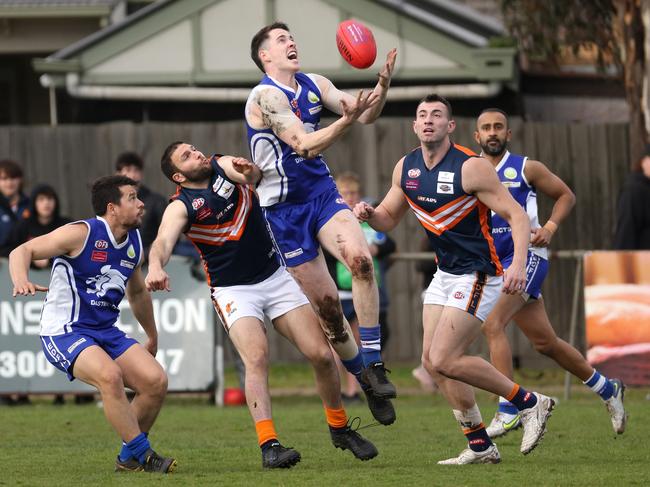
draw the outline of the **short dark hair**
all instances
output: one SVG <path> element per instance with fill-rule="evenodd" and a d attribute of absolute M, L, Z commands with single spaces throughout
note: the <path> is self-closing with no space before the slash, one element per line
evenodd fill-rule
<path fill-rule="evenodd" d="M 140 155 L 135 152 L 128 151 L 122 153 L 118 156 L 116 160 L 115 167 L 116 171 L 119 172 L 126 167 L 134 166 L 142 171 L 144 167 L 144 162 Z"/>
<path fill-rule="evenodd" d="M 92 205 L 96 215 L 103 216 L 106 212 L 108 203 L 119 204 L 122 195 L 120 188 L 123 186 L 133 186 L 137 187 L 138 183 L 132 179 L 122 175 L 111 175 L 102 177 L 93 182 L 91 190 Z"/>
<path fill-rule="evenodd" d="M 486 113 L 498 113 L 502 114 L 505 118 L 507 123 L 508 123 L 508 114 L 503 110 L 499 108 L 494 107 L 490 107 L 490 108 L 483 109 L 479 114 L 477 118 Z"/>
<path fill-rule="evenodd" d="M 0 174 L 4 174 L 6 177 L 14 179 L 19 178 L 23 178 L 23 171 L 21 167 L 18 163 L 10 159 L 0 160 Z"/>
<path fill-rule="evenodd" d="M 161 158 L 161 169 L 163 173 L 171 182 L 176 183 L 173 179 L 173 175 L 178 172 L 178 168 L 174 164 L 171 159 L 171 158 L 177 147 L 184 143 L 184 141 L 175 141 L 168 145 L 166 149 L 165 149 Z"/>
<path fill-rule="evenodd" d="M 259 56 L 259 51 L 261 46 L 269 37 L 269 32 L 275 29 L 281 29 L 289 31 L 289 28 L 287 24 L 279 21 L 277 21 L 260 29 L 253 37 L 251 43 L 251 58 L 259 69 L 264 73 L 265 71 L 263 64 Z"/>
<path fill-rule="evenodd" d="M 450 102 L 445 98 L 437 94 L 433 93 L 427 95 L 419 101 L 418 106 L 423 103 L 428 103 L 439 102 L 445 105 L 447 109 L 449 121 L 453 119 L 452 109 Z"/>

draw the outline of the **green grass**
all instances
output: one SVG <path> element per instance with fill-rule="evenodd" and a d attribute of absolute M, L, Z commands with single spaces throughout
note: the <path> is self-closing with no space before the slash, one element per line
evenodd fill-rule
<path fill-rule="evenodd" d="M 292 470 L 263 471 L 253 426 L 246 408 L 240 407 L 219 409 L 208 404 L 207 397 L 172 396 L 168 398 L 151 437 L 153 446 L 161 453 L 175 456 L 179 462 L 179 470 L 171 476 L 143 474 L 115 474 L 112 469 L 119 442 L 96 405 L 52 407 L 47 399 L 36 399 L 34 406 L 0 408 L 0 457 L 2 461 L 1 485 L 124 485 L 128 484 L 207 485 L 365 486 L 388 485 L 498 485 L 561 486 L 576 485 L 647 485 L 650 471 L 647 442 L 650 407 L 643 390 L 628 390 L 626 403 L 630 417 L 626 434 L 615 438 L 603 403 L 582 386 L 575 386 L 572 401 L 561 401 L 549 423 L 549 431 L 541 445 L 527 457 L 519 453 L 520 431 L 497 441 L 503 460 L 502 464 L 461 467 L 436 466 L 436 461 L 457 454 L 464 446 L 464 440 L 449 408 L 441 397 L 418 394 L 404 394 L 394 401 L 399 419 L 393 426 L 367 428 L 361 432 L 374 442 L 381 454 L 370 462 L 359 462 L 350 453 L 332 448 L 319 399 L 309 395 L 274 396 L 274 419 L 282 442 L 299 449 L 303 460 Z M 305 366 L 274 366 L 272 384 L 277 388 L 296 386 L 302 389 L 314 386 Z M 553 372 L 535 380 L 543 392 L 561 396 L 561 374 Z M 415 385 L 407 367 L 397 367 L 393 375 L 398 388 L 408 391 Z M 477 396 L 485 419 L 489 421 L 495 406 L 494 400 L 485 393 Z M 370 414 L 364 405 L 349 408 L 349 413 L 369 422 Z M 234 374 L 228 372 L 227 385 L 235 385 Z"/>

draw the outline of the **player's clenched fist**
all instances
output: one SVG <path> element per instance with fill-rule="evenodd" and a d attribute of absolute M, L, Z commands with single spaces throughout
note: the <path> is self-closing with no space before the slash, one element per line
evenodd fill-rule
<path fill-rule="evenodd" d="M 169 277 L 167 273 L 162 269 L 150 269 L 145 279 L 145 284 L 148 291 L 161 291 L 163 290 L 170 291 L 171 289 L 169 285 Z"/>
<path fill-rule="evenodd" d="M 375 210 L 374 207 L 365 202 L 361 202 L 354 206 L 353 212 L 356 218 L 361 221 L 364 222 L 370 219 L 374 213 Z"/>

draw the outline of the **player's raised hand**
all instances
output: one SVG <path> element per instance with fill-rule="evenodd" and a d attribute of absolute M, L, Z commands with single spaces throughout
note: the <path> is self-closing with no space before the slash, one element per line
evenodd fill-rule
<path fill-rule="evenodd" d="M 359 221 L 364 222 L 370 219 L 374 213 L 375 210 L 374 207 L 365 202 L 357 203 L 353 209 L 353 212 L 355 216 Z"/>
<path fill-rule="evenodd" d="M 366 95 L 363 90 L 360 90 L 353 104 L 349 104 L 343 99 L 340 101 L 343 117 L 352 122 L 356 121 L 366 110 L 377 104 L 380 100 L 380 96 L 372 91 L 371 91 Z"/>
<path fill-rule="evenodd" d="M 397 49 L 393 47 L 387 54 L 385 63 L 382 68 L 378 74 L 379 79 L 379 83 L 382 88 L 387 88 L 390 83 L 394 69 L 397 53 Z"/>
<path fill-rule="evenodd" d="M 48 287 L 43 286 L 35 284 L 27 280 L 23 282 L 18 282 L 14 283 L 12 295 L 14 298 L 18 295 L 24 296 L 29 295 L 34 295 L 38 292 L 48 292 Z"/>
<path fill-rule="evenodd" d="M 530 242 L 532 246 L 539 247 L 549 247 L 553 234 L 552 232 L 547 229 L 543 227 L 539 227 L 531 230 L 531 238 Z"/>
<path fill-rule="evenodd" d="M 149 292 L 166 290 L 164 291 L 171 291 L 168 274 L 162 269 L 155 269 L 150 267 L 145 279 L 145 283 L 146 287 Z"/>
<path fill-rule="evenodd" d="M 524 291 L 526 284 L 526 273 L 525 266 L 517 264 L 514 263 L 504 271 L 503 284 L 502 292 L 509 294 L 520 294 Z"/>

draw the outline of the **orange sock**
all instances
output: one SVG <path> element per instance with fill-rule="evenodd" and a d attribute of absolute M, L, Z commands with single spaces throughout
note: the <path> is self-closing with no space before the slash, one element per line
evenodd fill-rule
<path fill-rule="evenodd" d="M 513 401 L 512 400 L 516 395 L 520 388 L 521 387 L 517 384 L 514 384 L 513 388 L 508 396 L 504 397 L 509 401 Z"/>
<path fill-rule="evenodd" d="M 271 419 L 266 419 L 255 422 L 255 427 L 258 439 L 258 443 L 260 446 L 270 440 L 277 439 L 277 434 L 274 427 L 273 420 Z"/>
<path fill-rule="evenodd" d="M 338 409 L 332 409 L 325 407 L 325 412 L 328 425 L 334 428 L 344 428 L 347 424 L 347 415 L 344 408 Z"/>

